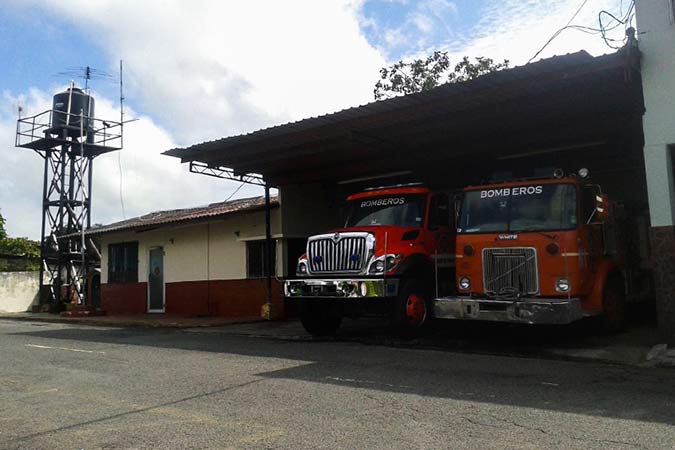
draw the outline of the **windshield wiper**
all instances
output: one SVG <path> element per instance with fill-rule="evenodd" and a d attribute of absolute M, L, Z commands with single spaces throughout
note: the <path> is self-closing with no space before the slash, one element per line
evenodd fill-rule
<path fill-rule="evenodd" d="M 513 233 L 517 233 L 530 232 L 537 233 L 551 240 L 556 240 L 558 235 L 554 235 L 543 232 L 538 230 L 530 229 L 522 229 L 515 231 L 511 230 L 510 232 Z"/>

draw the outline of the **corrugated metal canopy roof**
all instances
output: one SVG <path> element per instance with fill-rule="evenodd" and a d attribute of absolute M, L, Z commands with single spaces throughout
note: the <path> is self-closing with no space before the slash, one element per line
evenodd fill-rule
<path fill-rule="evenodd" d="M 621 126 L 621 122 L 643 112 L 639 71 L 635 70 L 638 54 L 625 51 L 597 57 L 582 52 L 558 56 L 523 66 L 488 74 L 467 82 L 442 85 L 429 91 L 383 100 L 325 115 L 168 151 L 163 154 L 180 158 L 184 162 L 193 161 L 232 169 L 239 174 L 260 173 L 273 185 L 315 181 L 334 182 L 356 177 L 366 177 L 389 171 L 410 170 L 424 171 L 442 161 L 497 153 L 502 155 L 546 145 L 577 144 L 580 140 L 597 141 Z"/>

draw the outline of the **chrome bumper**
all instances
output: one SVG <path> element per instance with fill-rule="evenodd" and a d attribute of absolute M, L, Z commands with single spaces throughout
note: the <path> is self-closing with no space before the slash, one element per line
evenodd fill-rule
<path fill-rule="evenodd" d="M 331 298 L 379 298 L 392 297 L 398 294 L 399 279 L 370 279 L 366 278 L 360 279 L 316 279 L 309 278 L 305 279 L 300 279 L 286 280 L 284 283 L 284 296 L 290 298 L 310 297 Z"/>
<path fill-rule="evenodd" d="M 465 297 L 444 297 L 433 300 L 435 318 L 448 319 L 473 320 L 536 324 L 567 324 L 583 318 L 583 314 L 579 298 L 563 299 L 521 298 L 517 300 L 502 300 L 480 299 Z"/>

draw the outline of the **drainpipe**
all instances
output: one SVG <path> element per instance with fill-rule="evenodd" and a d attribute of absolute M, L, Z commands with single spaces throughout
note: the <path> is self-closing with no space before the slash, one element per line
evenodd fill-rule
<path fill-rule="evenodd" d="M 274 310 L 272 302 L 272 251 L 271 220 L 271 210 L 270 189 L 269 184 L 265 184 L 265 214 L 266 236 L 266 251 L 265 266 L 266 274 L 267 296 L 266 303 L 262 309 L 262 316 L 266 319 L 270 320 L 274 318 Z"/>

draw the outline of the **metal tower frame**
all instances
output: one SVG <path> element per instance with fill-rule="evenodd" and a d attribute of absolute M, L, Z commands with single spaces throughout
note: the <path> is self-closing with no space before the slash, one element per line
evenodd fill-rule
<path fill-rule="evenodd" d="M 100 259 L 100 254 L 91 240 L 86 240 L 84 232 L 91 224 L 91 203 L 93 168 L 93 161 L 96 156 L 121 149 L 123 142 L 123 123 L 88 117 L 85 111 L 66 112 L 49 110 L 36 115 L 18 119 L 15 146 L 35 150 L 44 160 L 42 207 L 40 283 L 40 303 L 50 303 L 53 311 L 61 309 L 63 303 L 70 302 L 85 305 L 85 281 L 89 272 Z M 64 124 L 52 120 L 55 114 L 68 117 Z M 68 123 L 80 124 L 74 127 Z M 72 82 L 70 88 L 74 89 Z"/>

